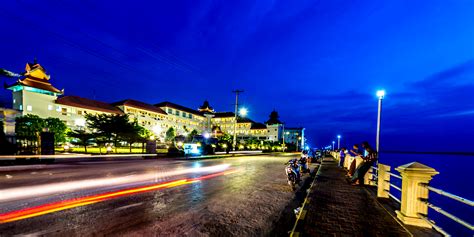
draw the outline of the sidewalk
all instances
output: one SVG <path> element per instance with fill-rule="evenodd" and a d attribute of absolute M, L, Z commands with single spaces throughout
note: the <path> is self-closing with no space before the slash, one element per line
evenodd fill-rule
<path fill-rule="evenodd" d="M 293 236 L 414 236 L 408 229 L 403 226 L 392 216 L 390 212 L 379 203 L 374 195 L 370 191 L 370 187 L 354 186 L 347 183 L 345 179 L 345 171 L 338 167 L 333 158 L 325 158 L 318 172 L 313 186 L 310 190 L 305 208 L 306 212 L 297 223 L 295 229 Z"/>

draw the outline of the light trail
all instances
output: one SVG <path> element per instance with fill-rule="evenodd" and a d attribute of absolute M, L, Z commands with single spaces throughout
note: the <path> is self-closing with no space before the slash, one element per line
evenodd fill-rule
<path fill-rule="evenodd" d="M 33 207 L 0 214 L 0 223 L 6 223 L 39 216 L 68 209 L 88 205 L 107 200 L 140 193 L 175 187 L 197 182 L 208 179 L 224 175 L 226 175 L 238 172 L 238 170 L 230 170 L 221 172 L 210 174 L 195 178 L 187 179 L 181 179 L 163 183 L 121 190 L 117 191 L 94 195 L 51 203 L 46 204 Z"/>
<path fill-rule="evenodd" d="M 156 180 L 159 178 L 168 177 L 192 173 L 209 173 L 227 170 L 231 166 L 228 164 L 224 164 L 220 165 L 203 167 L 197 167 L 182 169 L 168 171 L 159 173 L 157 172 L 119 177 L 113 177 L 75 181 L 63 182 L 48 184 L 22 187 L 0 190 L 0 202 L 22 199 L 32 197 L 37 197 L 43 195 L 49 195 L 85 189 L 104 187 L 142 182 Z"/>

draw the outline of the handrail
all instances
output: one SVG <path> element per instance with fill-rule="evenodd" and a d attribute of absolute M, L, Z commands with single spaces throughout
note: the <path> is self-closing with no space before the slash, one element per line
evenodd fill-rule
<path fill-rule="evenodd" d="M 401 192 L 402 191 L 401 188 L 400 188 L 397 186 L 391 183 L 390 182 L 390 186 L 400 191 Z"/>
<path fill-rule="evenodd" d="M 474 226 L 459 218 L 445 211 L 439 207 L 436 206 L 432 204 L 427 201 L 422 201 L 427 204 L 428 207 L 441 214 L 466 227 L 471 230 L 474 230 Z"/>
<path fill-rule="evenodd" d="M 402 179 L 402 177 L 391 172 L 388 172 L 390 175 L 391 176 L 401 179 Z"/>
<path fill-rule="evenodd" d="M 389 197 L 393 198 L 393 199 L 399 203 L 401 203 L 401 200 L 400 199 L 396 197 L 392 194 L 388 192 Z M 387 189 L 386 191 L 388 191 Z"/>
<path fill-rule="evenodd" d="M 474 206 L 474 202 L 468 199 L 452 194 L 448 192 L 444 191 L 443 190 L 432 187 L 427 184 L 419 184 L 425 187 L 431 191 L 432 191 L 438 194 L 445 196 L 463 203 L 472 206 Z"/>
<path fill-rule="evenodd" d="M 437 231 L 447 237 L 450 237 L 451 235 L 443 230 L 443 229 L 435 224 L 434 221 L 431 220 L 426 217 L 426 216 L 419 213 L 418 212 L 418 217 L 419 217 L 424 220 L 430 225 Z"/>

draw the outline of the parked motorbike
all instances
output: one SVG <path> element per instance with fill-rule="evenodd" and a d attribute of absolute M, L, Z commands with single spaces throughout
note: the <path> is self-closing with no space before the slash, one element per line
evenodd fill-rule
<path fill-rule="evenodd" d="M 307 156 L 302 156 L 298 161 L 298 162 L 300 169 L 300 173 L 310 173 L 310 170 L 308 166 L 308 160 Z"/>
<path fill-rule="evenodd" d="M 299 165 L 297 159 L 291 159 L 293 160 L 289 160 L 285 169 L 287 176 L 288 184 L 293 188 L 291 189 L 296 190 L 296 185 L 299 184 L 300 180 L 300 176 Z"/>

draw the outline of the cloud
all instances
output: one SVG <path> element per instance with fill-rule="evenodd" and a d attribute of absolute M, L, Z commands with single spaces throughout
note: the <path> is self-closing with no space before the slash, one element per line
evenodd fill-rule
<path fill-rule="evenodd" d="M 462 63 L 450 68 L 437 72 L 425 79 L 411 84 L 412 87 L 423 89 L 431 88 L 435 88 L 444 85 L 457 85 L 464 82 L 468 84 L 474 82 L 474 59 L 470 59 Z"/>

